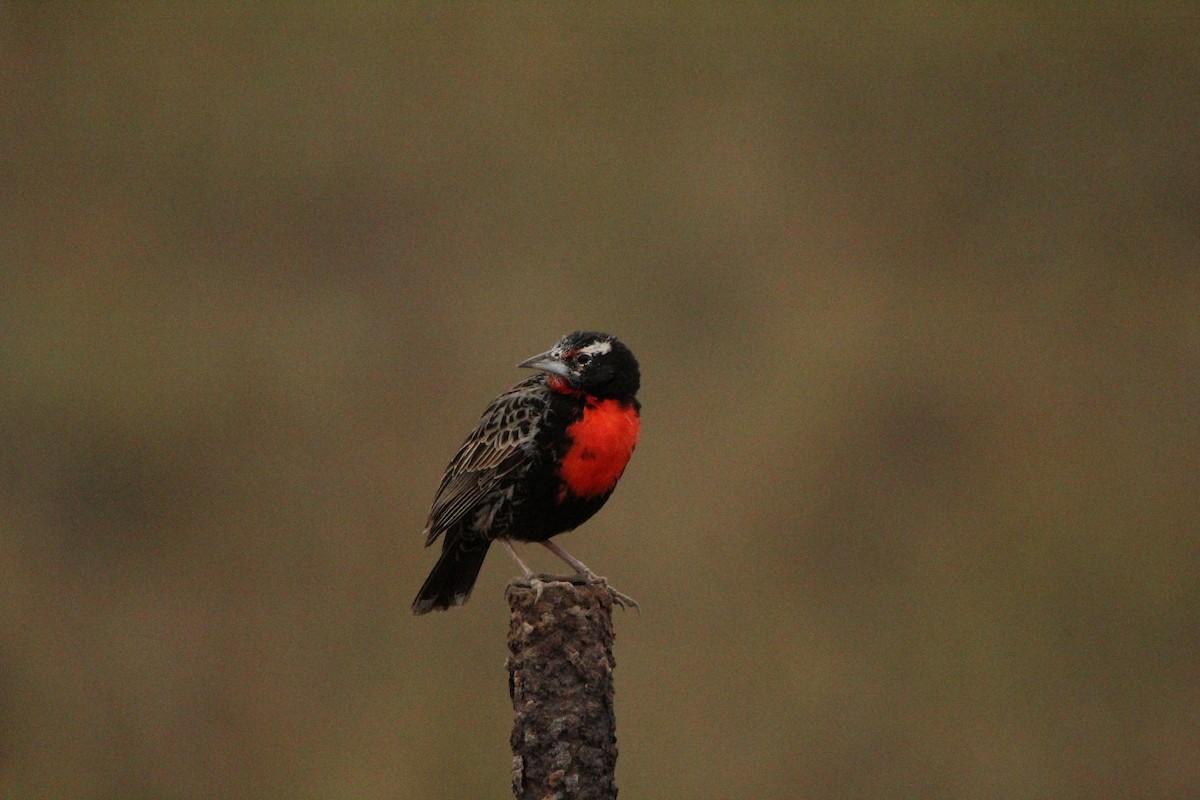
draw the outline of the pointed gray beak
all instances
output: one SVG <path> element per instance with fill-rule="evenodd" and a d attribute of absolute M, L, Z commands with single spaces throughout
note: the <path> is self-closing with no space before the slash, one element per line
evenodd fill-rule
<path fill-rule="evenodd" d="M 560 360 L 554 356 L 554 351 L 552 350 L 532 357 L 518 364 L 517 367 L 534 369 L 553 374 L 566 378 L 570 378 L 570 372 L 566 365 Z"/>

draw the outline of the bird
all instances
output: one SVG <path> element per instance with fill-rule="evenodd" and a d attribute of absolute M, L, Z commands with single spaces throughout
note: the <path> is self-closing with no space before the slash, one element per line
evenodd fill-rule
<path fill-rule="evenodd" d="M 516 365 L 537 372 L 493 399 L 444 472 L 424 529 L 426 548 L 442 538 L 441 554 L 411 605 L 416 616 L 464 604 L 470 595 L 491 543 L 498 539 L 540 595 L 543 584 L 517 555 L 511 541 L 539 542 L 591 583 L 606 585 L 616 604 L 637 608 L 636 601 L 609 586 L 605 580 L 550 539 L 578 527 L 594 515 L 610 498 L 637 444 L 640 430 L 640 366 L 628 346 L 609 333 L 581 330 L 563 336 L 551 349 Z"/>

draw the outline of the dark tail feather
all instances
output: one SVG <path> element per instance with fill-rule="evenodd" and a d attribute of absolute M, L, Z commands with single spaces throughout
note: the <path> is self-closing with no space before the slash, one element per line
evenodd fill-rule
<path fill-rule="evenodd" d="M 445 609 L 465 603 L 472 590 L 490 545 L 489 540 L 477 540 L 467 543 L 457 541 L 445 547 L 439 559 L 420 590 L 412 606 L 413 614 L 420 615 L 435 609 Z"/>

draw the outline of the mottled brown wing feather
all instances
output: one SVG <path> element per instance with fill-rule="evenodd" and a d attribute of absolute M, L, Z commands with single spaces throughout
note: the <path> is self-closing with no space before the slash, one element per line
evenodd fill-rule
<path fill-rule="evenodd" d="M 502 486 L 507 476 L 528 457 L 536 431 L 535 421 L 544 411 L 547 403 L 545 381 L 540 375 L 517 385 L 495 399 L 484 412 L 476 429 L 469 436 L 449 464 L 439 487 L 425 529 L 427 547 L 473 512 L 480 504 Z"/>

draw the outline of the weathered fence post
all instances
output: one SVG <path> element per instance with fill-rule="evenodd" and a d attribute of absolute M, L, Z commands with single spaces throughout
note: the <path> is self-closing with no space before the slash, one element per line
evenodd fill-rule
<path fill-rule="evenodd" d="M 615 768 L 617 754 L 614 711 L 612 598 L 606 587 L 565 578 L 547 578 L 539 595 L 524 578 L 512 581 L 506 591 L 511 613 L 508 646 L 509 687 L 514 709 L 514 725 L 511 737 L 513 756 L 513 789 L 516 800 L 613 800 L 617 795 Z"/>

